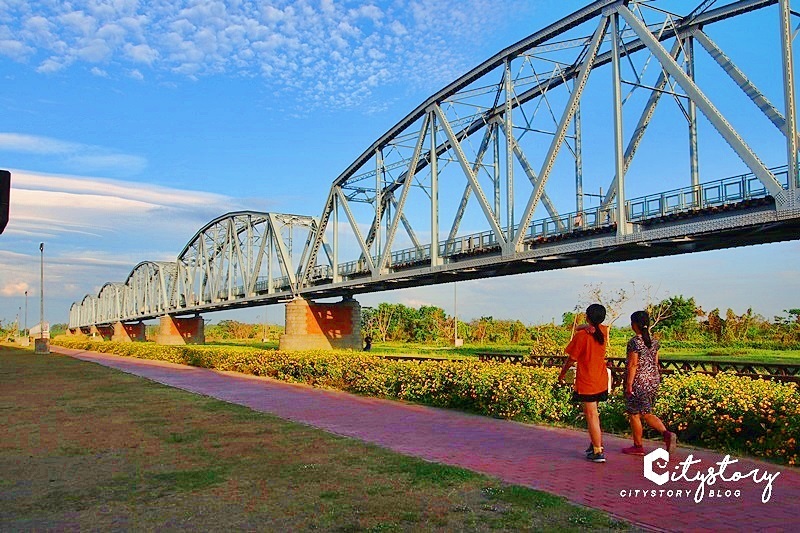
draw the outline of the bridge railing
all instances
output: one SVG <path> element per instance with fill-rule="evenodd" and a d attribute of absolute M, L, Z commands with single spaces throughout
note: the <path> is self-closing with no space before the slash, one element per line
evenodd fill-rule
<path fill-rule="evenodd" d="M 768 191 L 761 181 L 752 173 L 748 173 L 698 185 L 686 187 L 633 199 L 627 202 L 626 210 L 629 221 L 636 222 L 692 210 L 725 205 L 752 199 L 763 198 L 768 195 Z M 784 187 L 788 189 L 788 175 L 784 167 L 778 167 L 771 170 Z"/>
<path fill-rule="evenodd" d="M 764 198 L 769 194 L 762 182 L 751 172 L 714 181 L 635 198 L 626 202 L 626 216 L 630 222 L 641 222 L 673 214 L 732 204 L 752 199 Z M 597 206 L 561 215 L 556 218 L 550 217 L 534 220 L 530 225 L 524 241 L 529 242 L 570 234 L 575 232 L 612 227 L 616 222 L 616 210 L 612 207 Z M 493 231 L 489 230 L 439 242 L 439 256 L 451 257 L 463 254 L 483 253 L 497 249 L 498 243 Z M 431 259 L 430 245 L 392 251 L 390 263 L 395 268 L 417 265 Z M 366 262 L 362 259 L 339 264 L 338 271 L 342 278 L 368 274 Z M 332 279 L 333 270 L 328 265 L 321 265 L 314 268 L 312 278 L 316 280 Z M 770 169 L 784 188 L 788 188 L 788 175 L 785 166 Z M 372 257 L 375 264 L 379 257 Z"/>

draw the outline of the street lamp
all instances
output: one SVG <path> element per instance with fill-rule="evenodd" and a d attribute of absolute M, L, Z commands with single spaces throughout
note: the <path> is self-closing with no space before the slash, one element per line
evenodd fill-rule
<path fill-rule="evenodd" d="M 457 303 L 457 282 L 454 282 L 454 346 L 458 347 L 463 345 L 463 340 L 458 338 L 458 326 Z"/>
<path fill-rule="evenodd" d="M 44 243 L 40 243 L 40 338 L 43 339 L 44 337 L 43 333 L 44 331 L 44 299 L 43 276 L 43 265 Z"/>
<path fill-rule="evenodd" d="M 27 338 L 28 330 L 28 324 L 27 320 L 28 316 L 28 292 L 26 289 L 25 294 L 25 324 L 24 322 L 25 330 L 25 334 Z"/>
<path fill-rule="evenodd" d="M 44 247 L 44 243 L 40 243 L 40 321 L 40 334 L 39 338 L 35 340 L 35 346 L 34 353 L 39 354 L 50 354 L 48 340 L 44 338 L 44 300 L 43 267 Z"/>

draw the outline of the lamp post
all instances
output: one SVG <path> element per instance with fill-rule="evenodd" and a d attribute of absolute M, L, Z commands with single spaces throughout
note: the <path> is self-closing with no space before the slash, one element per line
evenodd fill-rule
<path fill-rule="evenodd" d="M 43 339 L 44 337 L 43 332 L 44 318 L 43 320 L 44 312 L 44 300 L 43 277 L 43 257 L 44 243 L 40 243 L 40 338 Z"/>
<path fill-rule="evenodd" d="M 25 320 L 24 324 L 25 328 L 25 334 L 27 337 L 28 329 L 28 324 L 27 320 L 28 316 L 28 292 L 26 289 L 25 294 Z"/>
<path fill-rule="evenodd" d="M 35 339 L 35 344 L 34 353 L 39 354 L 50 354 L 48 340 L 44 338 L 44 302 L 43 267 L 44 247 L 44 243 L 40 243 L 40 321 L 40 334 L 38 339 Z"/>

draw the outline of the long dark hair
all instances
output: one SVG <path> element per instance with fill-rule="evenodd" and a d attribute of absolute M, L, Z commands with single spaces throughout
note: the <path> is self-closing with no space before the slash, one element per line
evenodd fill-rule
<path fill-rule="evenodd" d="M 648 348 L 652 347 L 652 340 L 650 332 L 650 319 L 649 314 L 645 311 L 636 311 L 630 316 L 631 323 L 637 325 L 641 333 L 642 337 L 645 344 Z"/>
<path fill-rule="evenodd" d="M 587 308 L 586 313 L 587 320 L 594 328 L 593 337 L 599 344 L 604 345 L 605 343 L 605 336 L 598 326 L 606 319 L 606 311 L 605 307 L 599 304 L 592 304 Z"/>

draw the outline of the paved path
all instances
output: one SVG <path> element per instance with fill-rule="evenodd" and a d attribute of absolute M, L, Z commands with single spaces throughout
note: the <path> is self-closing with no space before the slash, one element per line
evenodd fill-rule
<path fill-rule="evenodd" d="M 524 424 L 400 402 L 365 397 L 246 375 L 55 347 L 53 351 L 114 368 L 171 386 L 206 395 L 323 429 L 330 432 L 370 442 L 395 451 L 488 474 L 510 483 L 522 485 L 563 496 L 576 503 L 599 509 L 650 529 L 676 531 L 705 530 L 724 531 L 729 530 L 800 531 L 800 471 L 783 466 L 743 459 L 727 467 L 724 476 L 729 479 L 735 471 L 746 474 L 757 468 L 757 479 L 780 472 L 771 483 L 772 491 L 768 503 L 761 503 L 767 480 L 755 484 L 752 478 L 709 484 L 700 504 L 693 500 L 700 481 L 669 481 L 661 487 L 643 477 L 643 458 L 620 455 L 619 450 L 630 442 L 605 434 L 607 464 L 588 463 L 582 455 L 588 440 L 585 432 Z M 655 467 L 655 473 L 680 472 L 678 464 L 690 454 L 703 462 L 688 467 L 688 479 L 720 469 L 715 463 L 724 459 L 721 454 L 680 447 L 666 468 Z M 648 491 L 647 496 L 628 495 L 637 489 Z M 648 452 L 656 443 L 646 443 Z"/>

